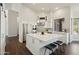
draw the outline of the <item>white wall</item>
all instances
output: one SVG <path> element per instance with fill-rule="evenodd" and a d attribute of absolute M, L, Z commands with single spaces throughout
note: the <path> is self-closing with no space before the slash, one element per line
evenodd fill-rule
<path fill-rule="evenodd" d="M 64 26 L 63 27 L 67 29 L 68 33 L 70 30 L 70 7 L 66 7 L 62 8 L 58 10 L 54 11 L 54 19 L 65 18 Z"/>
<path fill-rule="evenodd" d="M 0 7 L 0 35 L 1 33 L 1 5 Z"/>
<path fill-rule="evenodd" d="M 79 5 L 74 5 L 76 6 L 71 6 L 71 17 L 74 18 L 79 18 Z"/>
<path fill-rule="evenodd" d="M 36 13 L 30 9 L 26 7 L 22 8 L 24 9 L 22 14 L 23 16 L 23 21 L 24 21 L 29 24 L 35 24 L 35 23 L 37 19 L 36 17 L 37 17 Z"/>
<path fill-rule="evenodd" d="M 1 54 L 4 54 L 5 50 L 5 44 L 6 46 L 5 37 L 5 24 L 6 26 L 5 21 L 4 12 L 5 8 L 4 10 L 4 4 L 3 7 L 3 12 L 1 7 L 1 39 L 0 37 L 1 41 L 1 45 L 0 43 L 1 47 Z"/>
<path fill-rule="evenodd" d="M 1 5 L 0 7 L 0 53 L 1 51 Z"/>

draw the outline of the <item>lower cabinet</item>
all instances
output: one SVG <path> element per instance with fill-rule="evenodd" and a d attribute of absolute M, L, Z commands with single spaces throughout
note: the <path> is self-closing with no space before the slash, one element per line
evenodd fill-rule
<path fill-rule="evenodd" d="M 41 44 L 39 40 L 33 37 L 29 36 L 27 36 L 26 43 L 26 47 L 31 51 L 29 52 L 33 52 L 31 53 L 35 55 L 40 55 L 41 50 L 40 52 L 41 48 Z"/>

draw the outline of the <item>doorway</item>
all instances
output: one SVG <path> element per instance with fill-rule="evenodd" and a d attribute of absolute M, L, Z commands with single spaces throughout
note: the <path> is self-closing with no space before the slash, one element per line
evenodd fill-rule
<path fill-rule="evenodd" d="M 61 32 L 63 31 L 63 26 L 64 18 L 60 18 L 62 19 L 55 19 L 54 22 L 54 31 Z"/>
<path fill-rule="evenodd" d="M 71 21 L 71 32 L 70 39 L 71 43 L 73 41 L 79 41 L 79 18 L 72 18 Z"/>

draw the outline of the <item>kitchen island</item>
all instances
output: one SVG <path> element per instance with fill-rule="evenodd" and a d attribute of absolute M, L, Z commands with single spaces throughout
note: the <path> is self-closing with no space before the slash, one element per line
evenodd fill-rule
<path fill-rule="evenodd" d="M 43 35 L 40 33 L 29 33 L 31 34 L 27 34 L 26 39 L 26 46 L 30 51 L 32 54 L 37 55 L 44 55 L 45 48 L 43 47 L 58 40 L 66 41 L 64 40 L 66 39 L 65 35 L 61 34 L 62 35 L 57 34 L 53 33 L 55 34 L 50 34 L 46 33 Z M 64 39 L 63 40 L 63 38 L 64 38 Z"/>

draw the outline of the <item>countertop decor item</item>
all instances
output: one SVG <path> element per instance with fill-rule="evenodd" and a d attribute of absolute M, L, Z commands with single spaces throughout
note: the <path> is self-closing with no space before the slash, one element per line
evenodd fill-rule
<path fill-rule="evenodd" d="M 41 32 L 42 35 L 44 35 L 44 32 Z"/>

